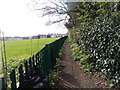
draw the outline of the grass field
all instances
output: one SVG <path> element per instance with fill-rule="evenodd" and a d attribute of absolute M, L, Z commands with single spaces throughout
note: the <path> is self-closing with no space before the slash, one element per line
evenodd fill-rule
<path fill-rule="evenodd" d="M 1 46 L 0 48 L 0 75 L 2 72 L 2 59 L 1 50 Z M 1 40 L 0 42 L 0 47 L 1 45 Z"/>
<path fill-rule="evenodd" d="M 2 72 L 2 62 L 0 62 L 0 75 Z"/>
<path fill-rule="evenodd" d="M 42 49 L 45 45 L 46 44 L 48 44 L 58 39 L 59 38 L 47 38 L 45 39 L 38 39 L 26 40 L 12 41 L 6 41 L 6 51 L 7 59 L 8 67 L 8 71 L 10 71 L 14 68 L 15 68 L 21 63 L 25 60 L 23 59 L 28 59 L 28 58 Z"/>

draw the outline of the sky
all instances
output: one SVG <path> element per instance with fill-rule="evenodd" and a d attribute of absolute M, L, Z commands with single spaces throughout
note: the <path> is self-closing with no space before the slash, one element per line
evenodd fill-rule
<path fill-rule="evenodd" d="M 39 15 L 34 11 L 30 10 L 28 7 L 29 4 L 31 4 L 31 0 L 0 0 L 0 27 L 1 31 L 4 31 L 5 36 L 9 37 L 10 36 L 14 37 L 15 36 L 31 36 L 41 34 L 58 33 L 65 33 L 63 34 L 67 33 L 67 29 L 64 26 L 64 25 L 59 26 L 58 24 L 48 25 L 50 26 L 46 25 L 46 23 L 49 19 L 50 18 L 49 16 L 45 17 L 40 17 L 40 15 Z"/>

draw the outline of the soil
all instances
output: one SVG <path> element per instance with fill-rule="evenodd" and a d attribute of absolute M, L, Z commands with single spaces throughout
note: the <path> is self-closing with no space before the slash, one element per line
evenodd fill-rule
<path fill-rule="evenodd" d="M 91 72 L 93 73 L 88 72 L 84 72 L 83 69 L 80 68 L 80 61 L 74 61 L 72 57 L 72 53 L 70 49 L 70 44 L 68 42 L 67 40 L 63 48 L 64 53 L 63 57 L 61 61 L 61 65 L 62 69 L 59 74 L 59 79 L 57 85 L 58 88 L 111 88 L 107 85 L 109 85 L 109 83 L 106 78 L 102 73 L 98 72 Z"/>

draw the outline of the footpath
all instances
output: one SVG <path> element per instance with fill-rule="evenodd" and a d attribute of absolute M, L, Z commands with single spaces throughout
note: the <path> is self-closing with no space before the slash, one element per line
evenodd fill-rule
<path fill-rule="evenodd" d="M 109 88 L 107 80 L 106 80 L 104 75 L 103 75 L 99 72 L 94 72 L 92 73 L 88 72 L 84 72 L 80 67 L 80 62 L 78 61 L 74 61 L 72 57 L 72 53 L 70 49 L 70 45 L 66 40 L 66 42 L 63 48 L 64 52 L 64 55 L 61 61 L 61 67 L 62 69 L 60 73 L 59 74 L 59 78 L 57 86 L 59 88 Z"/>

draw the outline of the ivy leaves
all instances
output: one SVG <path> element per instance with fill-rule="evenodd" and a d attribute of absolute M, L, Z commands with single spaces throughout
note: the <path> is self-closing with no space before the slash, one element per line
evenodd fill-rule
<path fill-rule="evenodd" d="M 74 20 L 76 24 L 73 25 L 76 25 L 72 27 L 75 27 L 69 31 L 69 32 L 71 36 L 71 40 L 75 43 L 77 43 L 78 46 L 75 47 L 76 50 L 72 50 L 74 51 L 73 55 L 78 57 L 74 57 L 80 59 L 81 63 L 84 67 L 85 68 L 89 68 L 93 67 L 102 72 L 108 77 L 111 82 L 112 83 L 116 85 L 120 85 L 120 59 L 119 61 L 120 55 L 120 17 L 120 13 L 118 12 L 112 12 L 113 6 L 116 4 L 112 2 L 101 3 L 103 2 L 98 3 L 92 2 L 94 3 L 83 2 L 85 3 L 80 3 L 76 8 L 76 9 L 81 12 L 72 14 L 71 17 L 74 17 L 75 20 Z M 81 55 L 85 55 L 88 57 L 86 58 L 80 58 Z M 70 18 L 70 20 L 72 19 L 74 18 Z M 82 53 L 78 53 L 81 52 L 82 50 Z M 88 59 L 90 60 L 87 60 Z"/>

